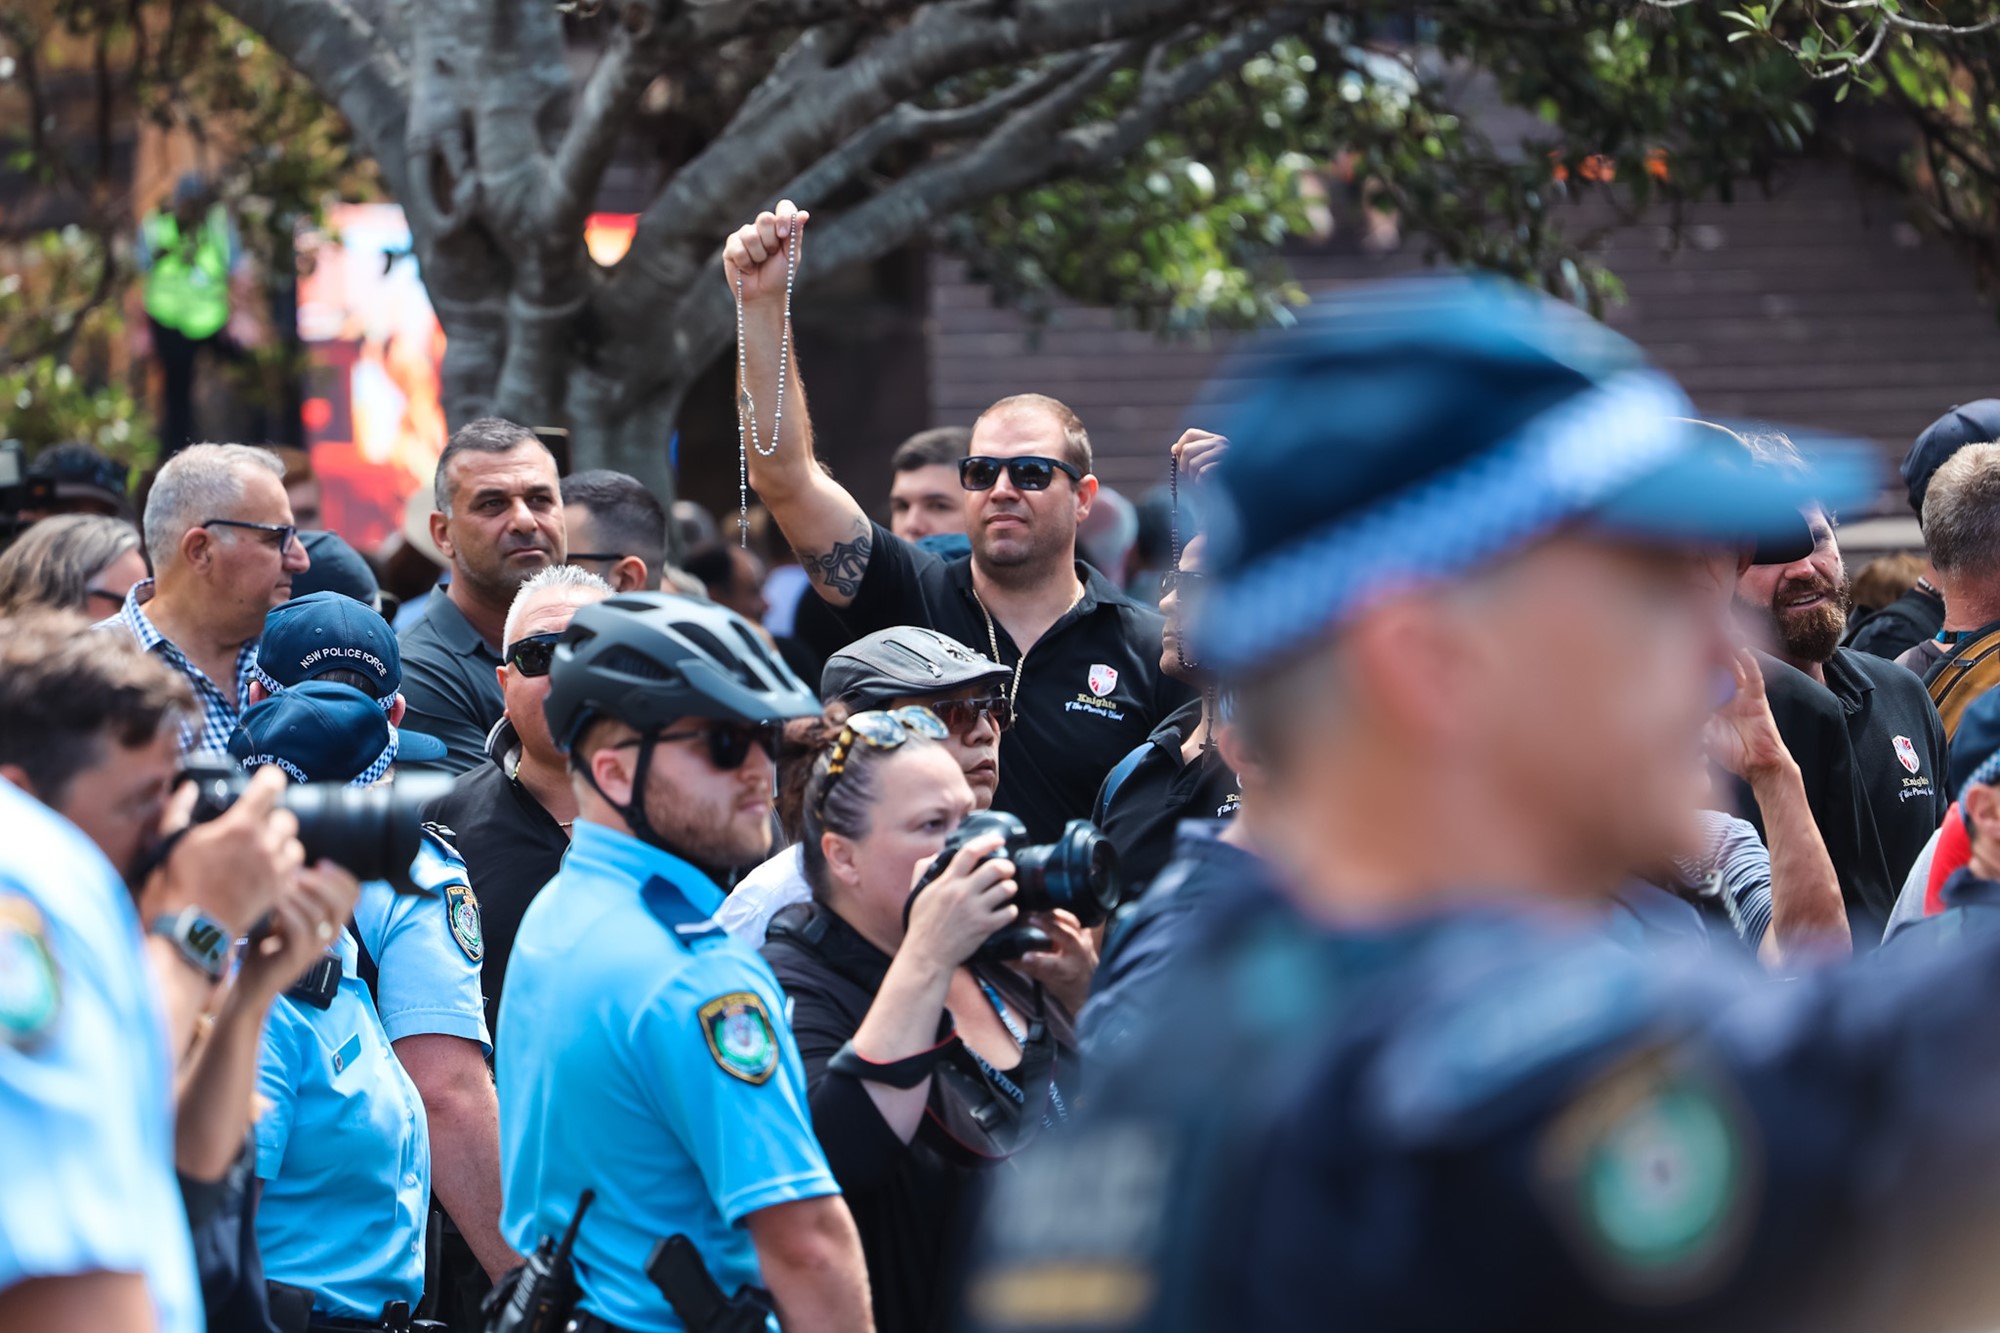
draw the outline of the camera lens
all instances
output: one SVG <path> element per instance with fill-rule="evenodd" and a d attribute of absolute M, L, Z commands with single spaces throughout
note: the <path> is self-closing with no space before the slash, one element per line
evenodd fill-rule
<path fill-rule="evenodd" d="M 1117 907 L 1120 893 L 1115 849 L 1087 820 L 1072 820 L 1058 840 L 1050 844 L 1019 848 L 1012 852 L 1021 905 L 1024 911 L 1062 909 L 1073 913 L 1085 927 L 1103 923 Z"/>
<path fill-rule="evenodd" d="M 421 843 L 421 808 L 452 786 L 448 775 L 413 774 L 398 777 L 392 785 L 363 788 L 316 784 L 293 787 L 285 793 L 284 804 L 298 819 L 300 840 L 309 863 L 324 859 L 340 864 L 362 880 L 382 879 L 404 889 Z"/>

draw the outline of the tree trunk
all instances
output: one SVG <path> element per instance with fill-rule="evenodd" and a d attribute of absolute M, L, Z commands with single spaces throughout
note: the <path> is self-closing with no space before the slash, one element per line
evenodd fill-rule
<path fill-rule="evenodd" d="M 679 377 L 644 399 L 631 401 L 620 378 L 572 363 L 566 380 L 567 424 L 571 432 L 573 469 L 608 468 L 635 476 L 669 509 L 677 495 L 670 451 L 675 425 L 691 380 Z"/>

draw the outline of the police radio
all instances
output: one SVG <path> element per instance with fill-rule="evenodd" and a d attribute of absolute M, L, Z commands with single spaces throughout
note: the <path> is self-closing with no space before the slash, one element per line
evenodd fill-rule
<path fill-rule="evenodd" d="M 524 1263 L 503 1277 L 482 1303 L 485 1333 L 560 1333 L 566 1327 L 580 1293 L 574 1280 L 571 1256 L 582 1218 L 594 1199 L 594 1191 L 586 1188 L 581 1194 L 574 1214 L 559 1243 L 544 1236 Z"/>

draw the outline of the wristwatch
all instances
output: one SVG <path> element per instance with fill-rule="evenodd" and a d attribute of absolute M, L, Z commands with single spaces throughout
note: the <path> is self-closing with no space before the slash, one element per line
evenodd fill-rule
<path fill-rule="evenodd" d="M 157 917 L 150 925 L 150 933 L 171 940 L 189 964 L 202 972 L 211 980 L 220 980 L 226 972 L 232 938 L 227 928 L 192 904 L 174 915 Z"/>

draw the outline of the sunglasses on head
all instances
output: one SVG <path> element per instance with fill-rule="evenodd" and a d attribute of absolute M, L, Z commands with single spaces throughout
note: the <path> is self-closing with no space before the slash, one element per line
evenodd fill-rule
<path fill-rule="evenodd" d="M 823 815 L 828 795 L 847 767 L 855 746 L 861 743 L 874 750 L 891 750 L 901 747 L 912 734 L 936 741 L 948 740 L 951 733 L 944 721 L 928 707 L 912 705 L 889 710 L 866 711 L 850 715 L 830 750 L 825 781 L 819 791 L 817 804 Z"/>
<path fill-rule="evenodd" d="M 962 735 L 971 731 L 983 720 L 990 718 L 996 731 L 1004 732 L 1010 728 L 1013 720 L 1011 703 L 1004 695 L 994 695 L 974 699 L 937 701 L 928 705 L 951 733 Z"/>
<path fill-rule="evenodd" d="M 543 677 L 549 673 L 556 648 L 564 636 L 564 631 L 553 631 L 525 636 L 508 646 L 505 653 L 505 661 L 511 664 L 525 677 Z"/>
<path fill-rule="evenodd" d="M 630 738 L 610 748 L 623 748 L 640 745 L 644 739 L 659 743 L 699 740 L 706 741 L 707 759 L 715 769 L 722 772 L 731 772 L 741 768 L 753 748 L 762 748 L 767 757 L 776 760 L 776 739 L 773 728 L 735 723 L 716 722 L 704 729 L 656 732 L 647 738 Z"/>
<path fill-rule="evenodd" d="M 1080 482 L 1084 474 L 1075 466 L 1062 460 L 1041 456 L 1025 456 L 1006 458 L 972 456 L 960 461 L 959 473 L 962 489 L 969 491 L 985 491 L 993 488 L 1004 468 L 1015 488 L 1024 492 L 1046 490 L 1051 484 L 1055 473 L 1060 470 L 1074 482 Z"/>

